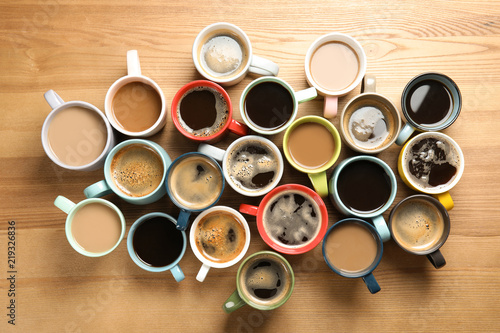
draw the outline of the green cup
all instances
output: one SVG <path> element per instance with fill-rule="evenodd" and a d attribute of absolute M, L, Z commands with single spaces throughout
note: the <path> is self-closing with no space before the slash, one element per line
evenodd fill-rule
<path fill-rule="evenodd" d="M 233 293 L 224 303 L 223 308 L 226 313 L 230 313 L 247 304 L 256 309 L 261 310 L 272 310 L 277 308 L 284 304 L 291 296 L 294 286 L 294 274 L 291 266 L 285 258 L 276 252 L 268 251 L 261 251 L 253 254 L 245 259 L 240 266 L 237 273 L 236 280 L 237 289 Z"/>

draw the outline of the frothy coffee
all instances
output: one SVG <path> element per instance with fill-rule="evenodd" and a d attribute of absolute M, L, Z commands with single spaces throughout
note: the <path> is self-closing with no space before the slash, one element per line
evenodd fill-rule
<path fill-rule="evenodd" d="M 279 158 L 273 149 L 264 143 L 258 140 L 244 140 L 229 151 L 226 163 L 226 167 L 229 177 L 233 184 L 244 191 L 253 192 L 260 192 L 272 185 L 279 175 L 280 165 Z"/>
<path fill-rule="evenodd" d="M 264 210 L 263 219 L 263 225 L 266 232 L 275 242 L 287 247 L 302 247 L 314 240 L 320 231 L 322 216 L 318 204 L 311 198 L 302 192 L 294 190 L 290 190 L 281 192 L 274 197 L 270 199 Z"/>
<path fill-rule="evenodd" d="M 196 154 L 192 154 L 178 161 L 175 165 L 171 166 L 172 169 L 169 176 L 168 185 L 171 196 L 182 206 L 188 209 L 195 210 L 199 210 L 208 207 L 217 201 L 223 189 L 223 177 L 221 171 L 216 162 Z"/>
<path fill-rule="evenodd" d="M 148 146 L 143 144 L 132 144 L 126 146 L 120 150 L 113 156 L 110 167 L 111 175 L 113 181 L 117 188 L 126 195 L 132 197 L 143 197 L 153 192 L 161 184 L 165 170 L 160 156 L 155 150 Z"/>
<path fill-rule="evenodd" d="M 244 226 L 237 216 L 225 211 L 217 211 L 208 214 L 201 219 L 196 226 L 195 237 L 197 249 L 205 258 L 213 262 L 221 263 L 228 262 L 236 258 L 241 252 L 244 249 L 247 237 Z"/>

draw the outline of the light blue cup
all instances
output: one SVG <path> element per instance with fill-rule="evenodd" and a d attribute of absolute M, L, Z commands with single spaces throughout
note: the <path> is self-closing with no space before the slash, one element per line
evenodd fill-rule
<path fill-rule="evenodd" d="M 105 161 L 104 168 L 104 177 L 105 179 L 89 186 L 84 191 L 84 193 L 87 198 L 95 198 L 104 196 L 108 194 L 114 193 L 127 202 L 138 205 L 143 205 L 155 202 L 162 198 L 167 193 L 164 184 L 167 170 L 171 163 L 170 157 L 162 147 L 156 143 L 148 140 L 140 139 L 131 139 L 122 142 L 114 147 L 108 155 Z M 150 147 L 158 153 L 162 160 L 164 170 L 162 179 L 159 186 L 152 192 L 142 197 L 133 197 L 129 196 L 120 190 L 115 184 L 112 179 L 111 170 L 111 163 L 115 154 L 125 147 L 134 144 L 141 144 Z"/>
<path fill-rule="evenodd" d="M 179 265 L 180 261 L 184 255 L 187 247 L 187 237 L 185 231 L 178 230 L 178 232 L 182 233 L 183 241 L 182 249 L 180 254 L 177 259 L 170 264 L 166 266 L 159 267 L 155 267 L 145 264 L 137 255 L 133 247 L 133 240 L 134 234 L 137 228 L 144 222 L 155 217 L 161 217 L 166 219 L 166 223 L 172 223 L 177 224 L 177 222 L 174 218 L 167 214 L 159 212 L 153 212 L 145 215 L 136 220 L 130 229 L 127 238 L 127 247 L 129 255 L 135 264 L 141 268 L 147 271 L 154 272 L 163 272 L 169 270 L 172 274 L 174 278 L 177 282 L 181 282 L 185 278 L 184 274 Z"/>
<path fill-rule="evenodd" d="M 225 184 L 225 178 L 222 169 L 215 159 L 205 154 L 198 152 L 189 152 L 191 153 L 186 153 L 180 156 L 173 161 L 167 171 L 164 188 L 166 189 L 168 195 L 173 203 L 181 209 L 177 221 L 177 229 L 182 230 L 186 230 L 189 224 L 189 219 L 192 212 L 199 212 L 214 206 L 219 200 L 224 190 Z M 220 174 L 222 185 L 220 191 L 211 203 L 202 207 L 193 208 L 182 204 L 173 193 L 170 182 L 174 169 L 185 159 L 189 158 L 198 156 L 215 166 Z M 191 185 L 187 181 L 184 186 L 188 187 Z"/>
<path fill-rule="evenodd" d="M 397 180 L 391 168 L 383 161 L 377 157 L 365 155 L 360 155 L 346 159 L 336 166 L 329 182 L 329 188 L 330 198 L 336 209 L 343 215 L 352 216 L 364 219 L 370 219 L 373 223 L 383 242 L 390 240 L 390 232 L 386 222 L 382 215 L 391 205 L 396 197 L 397 189 Z M 391 191 L 389 199 L 383 206 L 376 210 L 368 212 L 356 211 L 349 208 L 342 202 L 337 189 L 338 178 L 342 170 L 347 167 L 352 163 L 361 160 L 366 160 L 377 164 L 383 168 L 387 175 L 391 183 Z"/>

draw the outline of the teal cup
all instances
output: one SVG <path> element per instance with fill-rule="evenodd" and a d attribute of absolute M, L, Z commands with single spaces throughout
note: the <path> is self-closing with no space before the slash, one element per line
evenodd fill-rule
<path fill-rule="evenodd" d="M 141 205 L 149 204 L 158 201 L 166 194 L 166 190 L 164 186 L 167 170 L 171 163 L 171 159 L 165 150 L 161 146 L 154 142 L 142 139 L 131 139 L 122 142 L 114 147 L 110 152 L 107 157 L 104 164 L 104 179 L 87 187 L 84 191 L 86 198 L 95 198 L 114 193 L 127 202 L 132 204 Z"/>
<path fill-rule="evenodd" d="M 159 212 L 153 212 L 145 215 L 136 220 L 130 229 L 127 238 L 127 247 L 129 255 L 134 263 L 141 268 L 150 272 L 163 272 L 169 270 L 177 282 L 181 282 L 185 276 L 179 265 L 180 262 L 185 253 L 187 245 L 187 237 L 185 231 L 181 231 L 176 228 L 177 222 L 174 218 L 167 214 Z"/>
<path fill-rule="evenodd" d="M 390 240 L 390 232 L 386 222 L 382 214 L 390 207 L 396 197 L 397 189 L 397 181 L 393 171 L 386 163 L 377 157 L 365 155 L 360 155 L 346 159 L 336 166 L 329 182 L 329 195 L 332 202 L 336 209 L 343 215 L 365 219 L 370 219 L 373 223 L 383 242 Z"/>

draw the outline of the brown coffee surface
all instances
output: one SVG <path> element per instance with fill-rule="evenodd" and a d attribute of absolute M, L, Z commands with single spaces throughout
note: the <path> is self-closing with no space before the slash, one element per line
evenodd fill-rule
<path fill-rule="evenodd" d="M 162 102 L 160 94 L 151 86 L 142 82 L 130 82 L 119 88 L 112 100 L 112 111 L 115 119 L 120 126 L 124 129 L 131 132 L 140 132 L 148 129 L 154 125 L 160 116 L 162 108 Z"/>
<path fill-rule="evenodd" d="M 89 203 L 80 208 L 75 214 L 72 221 L 71 230 L 74 239 L 83 250 L 94 253 L 99 253 L 107 251 L 114 247 L 120 239 L 122 228 L 120 217 L 115 210 L 108 206 L 100 203 Z"/>
<path fill-rule="evenodd" d="M 393 238 L 404 248 L 413 251 L 425 251 L 434 247 L 439 243 L 444 232 L 445 224 L 443 216 L 437 207 L 427 200 L 418 198 L 414 198 L 406 201 L 397 207 L 392 215 L 391 226 Z"/>
<path fill-rule="evenodd" d="M 337 270 L 353 273 L 361 272 L 370 267 L 376 258 L 378 250 L 377 241 L 371 232 L 364 226 L 358 223 L 343 223 L 328 233 L 325 245 L 325 255 L 330 264 L 334 266 Z"/>
<path fill-rule="evenodd" d="M 201 65 L 208 74 L 214 77 L 223 78 L 234 76 L 240 73 L 241 71 L 246 65 L 248 61 L 248 51 L 239 37 L 230 31 L 220 30 L 212 33 L 202 42 L 198 51 Z"/>
<path fill-rule="evenodd" d="M 244 248 L 247 237 L 244 226 L 237 216 L 225 211 L 216 211 L 205 215 L 196 226 L 195 237 L 197 249 L 207 259 L 213 262 L 220 263 L 228 262 L 236 258 Z"/>
<path fill-rule="evenodd" d="M 335 144 L 334 139 L 329 130 L 319 123 L 312 122 L 308 122 L 299 125 L 293 129 L 288 138 L 288 150 L 292 160 L 300 166 L 307 169 L 317 169 L 327 164 L 331 159 L 335 152 Z"/>
<path fill-rule="evenodd" d="M 381 103 L 372 101 L 365 103 L 361 103 L 353 107 L 353 110 L 347 110 L 348 124 L 348 130 L 349 136 L 356 146 L 365 149 L 375 149 L 384 145 L 394 136 L 395 127 L 394 122 L 394 117 L 389 109 Z"/>
<path fill-rule="evenodd" d="M 49 125 L 47 137 L 51 149 L 54 154 L 62 163 L 72 166 L 82 166 L 90 163 L 97 159 L 101 154 L 105 147 L 107 139 L 107 129 L 104 121 L 95 111 L 81 107 L 73 106 L 65 109 L 56 114 Z"/>
<path fill-rule="evenodd" d="M 405 106 L 409 116 L 412 120 L 418 124 L 431 127 L 440 125 L 442 122 L 446 121 L 451 114 L 453 109 L 453 98 L 447 87 L 442 83 L 436 80 L 427 79 L 417 83 L 408 91 L 406 100 L 405 101 Z"/>
<path fill-rule="evenodd" d="M 329 91 L 340 91 L 346 88 L 354 82 L 358 74 L 360 65 L 356 52 L 348 45 L 344 43 L 332 41 L 321 45 L 314 53 L 311 58 L 310 65 L 310 70 L 313 80 L 321 87 Z"/>
<path fill-rule="evenodd" d="M 153 192 L 161 184 L 165 170 L 160 155 L 153 149 L 148 146 L 141 144 L 131 144 L 118 151 L 113 157 L 110 167 L 110 172 L 114 183 L 118 189 L 126 195 L 132 197 L 143 197 Z"/>

